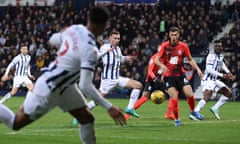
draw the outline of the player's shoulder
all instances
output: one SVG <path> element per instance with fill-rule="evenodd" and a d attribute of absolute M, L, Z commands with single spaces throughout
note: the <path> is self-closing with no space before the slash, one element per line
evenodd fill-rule
<path fill-rule="evenodd" d="M 216 54 L 215 53 L 211 53 L 211 52 L 207 55 L 207 59 L 215 59 L 216 58 Z"/>
<path fill-rule="evenodd" d="M 110 43 L 106 43 L 106 44 L 101 45 L 100 49 L 108 49 L 112 46 L 111 45 Z"/>
<path fill-rule="evenodd" d="M 179 43 L 179 45 L 184 47 L 187 48 L 188 48 L 188 47 L 187 43 L 183 42 L 184 41 L 179 41 L 178 45 Z"/>
<path fill-rule="evenodd" d="M 164 47 L 170 45 L 170 42 L 168 41 L 164 41 L 163 43 L 162 41 L 161 47 Z"/>

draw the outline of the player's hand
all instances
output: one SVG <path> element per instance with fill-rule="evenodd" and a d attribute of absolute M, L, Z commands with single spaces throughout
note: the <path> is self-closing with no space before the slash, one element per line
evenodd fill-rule
<path fill-rule="evenodd" d="M 126 61 L 130 62 L 134 60 L 133 59 L 137 58 L 133 56 L 125 56 Z"/>
<path fill-rule="evenodd" d="M 232 73 L 226 73 L 228 74 L 223 74 L 223 78 L 226 79 L 234 80 L 232 79 L 234 79 L 234 75 L 233 77 Z"/>
<path fill-rule="evenodd" d="M 169 70 L 166 65 L 162 64 L 161 63 L 161 68 L 163 72 L 163 73 L 169 71 Z"/>
<path fill-rule="evenodd" d="M 3 75 L 1 79 L 3 82 L 8 80 L 9 78 L 9 76 L 7 75 Z"/>
<path fill-rule="evenodd" d="M 120 108 L 113 106 L 108 110 L 109 115 L 110 115 L 117 125 L 121 124 L 119 125 L 125 125 L 126 123 L 125 117 L 124 116 L 121 110 L 120 109 Z"/>

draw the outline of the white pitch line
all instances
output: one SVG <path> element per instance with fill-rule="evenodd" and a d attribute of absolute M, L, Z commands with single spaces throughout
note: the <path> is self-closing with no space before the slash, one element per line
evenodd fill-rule
<path fill-rule="evenodd" d="M 71 133 L 67 134 L 59 133 L 60 134 L 52 133 L 50 132 L 58 132 L 67 131 L 69 132 L 74 131 L 78 132 L 79 130 L 79 128 L 77 127 L 75 128 L 50 128 L 52 129 L 46 128 L 39 128 L 34 130 L 20 131 L 15 132 L 15 131 L 4 133 L 7 135 L 13 135 L 17 134 L 29 136 L 53 136 L 58 137 L 67 136 L 71 136 L 76 137 L 76 135 Z M 145 139 L 163 141 L 181 141 L 192 142 L 196 141 L 207 142 L 221 143 L 224 141 L 215 141 L 207 139 L 200 138 L 194 139 L 190 138 L 186 138 L 168 137 L 162 137 L 148 138 L 140 136 L 141 137 L 133 136 L 98 136 L 96 137 L 103 138 L 124 139 Z M 219 123 L 225 123 L 236 122 L 240 122 L 240 120 L 219 120 L 207 121 L 203 120 L 205 121 L 187 121 L 182 123 L 183 125 L 194 124 L 203 124 L 208 123 L 206 124 Z M 118 126 L 112 125 L 114 126 L 108 126 L 96 127 L 96 129 L 107 129 L 118 128 L 122 126 Z M 155 126 L 157 123 L 153 124 L 143 124 L 145 125 L 140 124 L 136 124 L 126 125 L 126 127 L 137 126 Z M 228 143 L 238 143 L 240 142 L 232 141 L 228 141 Z"/>

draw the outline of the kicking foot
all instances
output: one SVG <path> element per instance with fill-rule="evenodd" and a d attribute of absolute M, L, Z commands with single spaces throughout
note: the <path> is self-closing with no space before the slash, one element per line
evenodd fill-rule
<path fill-rule="evenodd" d="M 129 114 L 135 117 L 139 118 L 139 116 L 134 109 L 130 109 L 126 108 L 125 111 L 125 113 Z"/>

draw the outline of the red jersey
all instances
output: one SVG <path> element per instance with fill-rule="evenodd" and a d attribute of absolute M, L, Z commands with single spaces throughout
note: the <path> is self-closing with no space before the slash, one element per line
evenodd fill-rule
<path fill-rule="evenodd" d="M 184 74 L 182 70 L 183 62 L 183 58 L 185 57 L 190 58 L 191 56 L 189 48 L 184 42 L 179 41 L 177 45 L 175 46 L 170 45 L 170 42 L 168 41 L 161 43 L 161 47 L 157 54 L 160 56 L 161 62 L 170 70 L 164 73 L 164 77 L 169 77 L 185 75 Z"/>
<path fill-rule="evenodd" d="M 157 53 L 153 55 L 152 55 L 149 61 L 148 65 L 148 69 L 146 78 L 146 82 L 153 81 L 153 80 L 156 76 L 160 81 L 162 81 L 162 77 L 160 67 L 157 65 L 156 65 L 154 61 L 155 61 L 155 56 L 156 58 Z"/>

